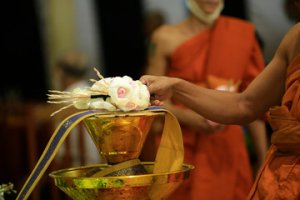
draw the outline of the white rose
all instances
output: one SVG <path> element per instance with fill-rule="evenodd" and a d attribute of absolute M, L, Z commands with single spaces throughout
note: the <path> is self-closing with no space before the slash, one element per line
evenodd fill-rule
<path fill-rule="evenodd" d="M 134 90 L 133 91 L 133 101 L 137 106 L 137 110 L 142 110 L 150 106 L 150 94 L 146 85 L 137 80 L 138 81 L 135 81 L 136 86 Z"/>
<path fill-rule="evenodd" d="M 149 98 L 150 96 L 148 91 L 146 87 L 139 81 L 133 81 L 132 78 L 128 77 L 129 76 L 125 76 L 123 77 L 117 77 L 113 78 L 109 86 L 109 95 L 111 98 L 111 102 L 115 105 L 120 109 L 124 111 L 139 110 L 145 109 L 145 108 L 149 106 Z"/>

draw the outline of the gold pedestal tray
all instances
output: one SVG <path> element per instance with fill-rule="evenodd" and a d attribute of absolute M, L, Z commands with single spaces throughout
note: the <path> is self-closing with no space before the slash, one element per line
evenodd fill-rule
<path fill-rule="evenodd" d="M 149 174 L 125 176 L 90 177 L 94 172 L 103 170 L 109 167 L 111 165 L 104 164 L 64 169 L 52 172 L 50 175 L 55 181 L 55 185 L 70 197 L 75 200 L 148 200 L 157 200 L 166 199 L 184 180 L 188 178 L 190 174 L 190 170 L 194 168 L 192 165 L 187 164 L 183 164 L 181 170 L 173 172 L 162 173 L 154 174 L 152 173 L 154 165 L 154 162 L 142 162 L 142 164 L 148 173 Z M 165 188 L 162 191 L 161 188 Z"/>

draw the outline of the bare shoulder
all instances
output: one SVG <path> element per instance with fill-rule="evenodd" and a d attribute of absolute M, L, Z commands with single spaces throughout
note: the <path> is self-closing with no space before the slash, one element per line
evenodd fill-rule
<path fill-rule="evenodd" d="M 280 44 L 275 55 L 275 57 L 279 57 L 282 59 L 283 59 L 288 63 L 290 63 L 293 58 L 298 54 L 300 53 L 300 23 L 298 23 L 291 27 L 290 29 L 285 35 Z"/>
<path fill-rule="evenodd" d="M 161 26 L 153 32 L 152 37 L 152 41 L 157 42 L 165 42 L 169 40 L 172 40 L 172 37 L 176 36 L 177 33 L 178 35 L 178 29 L 176 25 L 175 25 L 166 24 Z"/>
<path fill-rule="evenodd" d="M 294 33 L 295 40 L 294 45 L 293 52 L 291 52 L 291 59 L 292 59 L 296 56 L 300 54 L 300 22 L 296 24 L 294 28 L 295 34 Z"/>
<path fill-rule="evenodd" d="M 179 25 L 163 25 L 153 32 L 151 39 L 151 45 L 158 51 L 156 52 L 160 52 L 163 54 L 168 56 L 168 55 L 172 54 L 172 53 L 180 43 L 181 40 L 180 29 L 178 26 Z"/>

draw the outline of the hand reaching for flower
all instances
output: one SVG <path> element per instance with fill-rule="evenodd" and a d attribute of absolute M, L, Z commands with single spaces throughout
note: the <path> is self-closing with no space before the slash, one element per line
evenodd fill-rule
<path fill-rule="evenodd" d="M 145 75 L 141 77 L 140 80 L 143 84 L 147 85 L 149 91 L 151 95 L 151 103 L 154 105 L 159 106 L 163 105 L 163 101 L 168 99 L 172 97 L 173 93 L 172 87 L 178 82 L 178 79 L 176 78 L 169 77 L 163 76 L 159 76 Z"/>

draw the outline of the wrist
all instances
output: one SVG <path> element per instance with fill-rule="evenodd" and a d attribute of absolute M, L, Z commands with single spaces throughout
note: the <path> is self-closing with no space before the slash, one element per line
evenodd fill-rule
<path fill-rule="evenodd" d="M 179 86 L 181 81 L 183 80 L 181 79 L 176 77 L 172 77 L 172 86 L 171 87 L 173 88 L 170 88 L 174 91 L 179 90 L 177 89 L 181 87 Z"/>

